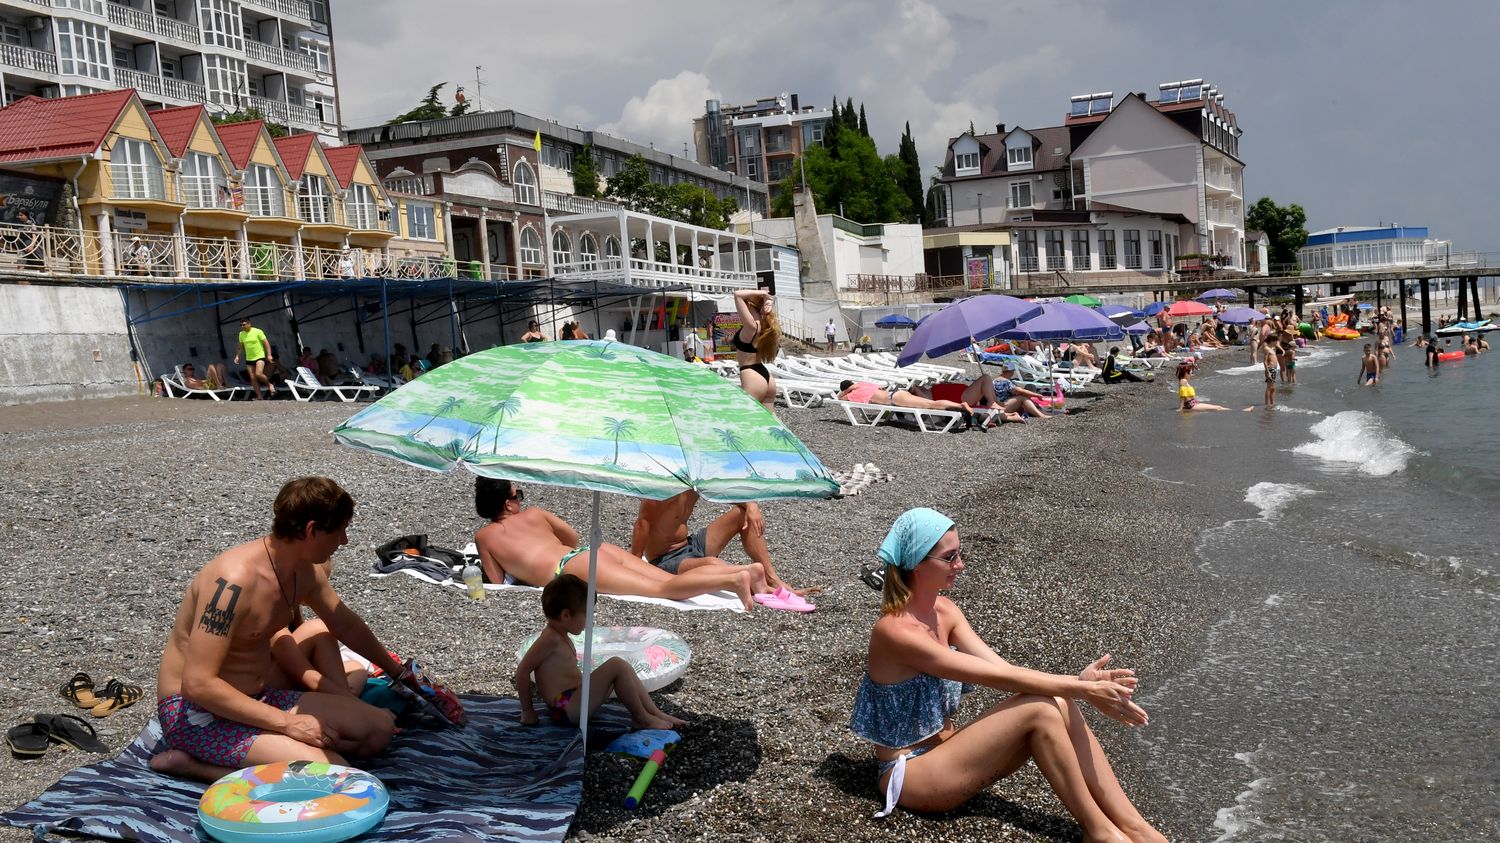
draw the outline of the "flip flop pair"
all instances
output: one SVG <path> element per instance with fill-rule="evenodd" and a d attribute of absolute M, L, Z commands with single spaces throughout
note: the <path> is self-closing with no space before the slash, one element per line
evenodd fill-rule
<path fill-rule="evenodd" d="M 783 586 L 777 588 L 774 592 L 758 594 L 752 596 L 755 602 L 768 608 L 799 613 L 807 613 L 815 610 L 815 605 Z"/>
<path fill-rule="evenodd" d="M 95 753 L 107 753 L 110 749 L 97 738 L 97 734 L 93 727 L 76 714 L 44 714 L 38 713 L 32 722 L 19 724 L 7 731 L 6 742 L 14 755 L 23 758 L 43 757 L 52 742 L 65 744 L 80 750 Z"/>
<path fill-rule="evenodd" d="M 102 689 L 96 689 L 92 680 L 87 673 L 79 672 L 59 688 L 59 694 L 79 708 L 89 710 L 94 717 L 102 718 L 131 705 L 143 698 L 144 692 L 141 687 L 124 683 L 112 677 Z"/>

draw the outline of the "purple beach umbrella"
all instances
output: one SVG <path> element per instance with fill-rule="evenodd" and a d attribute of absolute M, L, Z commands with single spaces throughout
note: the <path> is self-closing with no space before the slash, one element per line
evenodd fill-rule
<path fill-rule="evenodd" d="M 1154 302 L 1143 308 L 1143 313 L 1147 316 L 1154 316 L 1171 306 L 1171 302 Z"/>
<path fill-rule="evenodd" d="M 1150 332 L 1150 327 L 1146 322 L 1142 321 L 1126 326 L 1122 329 L 1126 334 L 1137 335 L 1144 335 Z"/>
<path fill-rule="evenodd" d="M 1242 307 L 1228 309 L 1217 317 L 1222 321 L 1233 324 L 1245 324 L 1266 319 L 1267 315 L 1253 308 Z"/>
<path fill-rule="evenodd" d="M 1238 298 L 1237 294 L 1227 289 L 1221 288 L 1215 288 L 1204 292 L 1195 297 L 1199 301 L 1224 300 L 1233 300 Z"/>
<path fill-rule="evenodd" d="M 1121 339 L 1123 335 L 1121 328 L 1107 317 L 1094 309 L 1064 302 L 1043 303 L 1043 313 L 999 333 L 1002 338 L 1013 340 L 1047 341 L 1056 340 L 1085 341 Z"/>
<path fill-rule="evenodd" d="M 923 356 L 938 357 L 966 347 L 973 338 L 983 339 L 997 335 L 1003 330 L 1042 313 L 1042 305 L 999 294 L 982 294 L 960 300 L 921 321 L 898 358 L 898 366 L 906 366 L 916 362 Z"/>

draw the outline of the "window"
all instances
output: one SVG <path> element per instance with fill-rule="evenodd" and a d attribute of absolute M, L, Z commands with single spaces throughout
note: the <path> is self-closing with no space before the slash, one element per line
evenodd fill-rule
<path fill-rule="evenodd" d="M 1020 147 L 1011 147 L 1007 149 L 1007 163 L 1009 168 L 1028 168 L 1032 166 L 1033 162 L 1033 151 L 1030 145 Z"/>
<path fill-rule="evenodd" d="M 976 152 L 971 153 L 960 153 L 955 155 L 955 166 L 956 170 L 977 170 L 980 165 L 980 155 Z"/>
<path fill-rule="evenodd" d="M 245 203 L 245 209 L 255 216 L 286 217 L 283 185 L 276 171 L 272 166 L 253 164 L 247 170 L 243 188 Z"/>
<path fill-rule="evenodd" d="M 1036 231 L 1031 229 L 1025 229 L 1018 232 L 1018 247 L 1019 257 L 1018 264 L 1020 272 L 1036 272 L 1039 268 L 1037 252 L 1037 238 Z"/>
<path fill-rule="evenodd" d="M 571 173 L 573 168 L 573 150 L 571 146 L 555 144 L 548 142 L 543 145 L 541 161 L 544 165 L 565 170 Z"/>
<path fill-rule="evenodd" d="M 312 60 L 317 70 L 321 72 L 331 72 L 331 49 L 329 43 L 316 40 L 299 39 L 297 43 L 297 49 Z"/>
<path fill-rule="evenodd" d="M 309 92 L 306 97 L 306 103 L 308 107 L 312 108 L 319 121 L 326 124 L 333 124 L 337 123 L 334 100 L 331 96 Z"/>
<path fill-rule="evenodd" d="M 597 241 L 592 234 L 586 233 L 580 237 L 579 245 L 580 261 L 586 265 L 592 265 L 597 263 L 599 258 Z"/>
<path fill-rule="evenodd" d="M 28 46 L 28 42 L 23 29 L 12 22 L 6 21 L 0 21 L 0 43 L 18 46 Z"/>
<path fill-rule="evenodd" d="M 261 77 L 251 76 L 247 78 L 247 91 L 252 96 L 263 96 L 263 86 Z"/>
<path fill-rule="evenodd" d="M 228 207 L 228 192 L 227 181 L 222 167 L 216 156 L 192 151 L 185 157 L 182 167 L 182 189 L 184 202 L 191 207 L 201 208 Z"/>
<path fill-rule="evenodd" d="M 53 0 L 52 5 L 59 7 L 72 9 L 90 13 L 101 16 L 105 15 L 104 0 Z"/>
<path fill-rule="evenodd" d="M 621 242 L 614 236 L 608 236 L 605 242 L 605 254 L 607 258 L 621 258 Z"/>
<path fill-rule="evenodd" d="M 151 145 L 142 141 L 123 138 L 117 138 L 111 151 L 109 164 L 115 198 L 146 199 L 165 199 L 161 163 Z"/>
<path fill-rule="evenodd" d="M 944 225 L 949 224 L 948 201 L 948 195 L 946 186 L 939 185 L 934 187 L 931 194 L 933 198 L 934 212 L 934 217 L 935 221 L 941 221 Z"/>
<path fill-rule="evenodd" d="M 1141 269 L 1141 243 L 1139 230 L 1124 230 L 1125 269 Z"/>
<path fill-rule="evenodd" d="M 1159 269 L 1163 268 L 1163 240 L 1161 231 L 1152 230 L 1148 232 L 1148 236 L 1150 251 L 1150 269 Z"/>
<path fill-rule="evenodd" d="M 759 147 L 759 138 L 760 132 L 759 128 L 750 128 L 740 130 L 739 135 L 739 154 L 748 156 L 753 155 L 758 155 Z"/>
<path fill-rule="evenodd" d="M 1100 256 L 1100 270 L 1114 270 L 1118 268 L 1116 248 L 1116 241 L 1115 230 L 1100 230 L 1098 241 Z"/>
<path fill-rule="evenodd" d="M 1047 269 L 1051 271 L 1060 271 L 1066 269 L 1066 257 L 1064 251 L 1064 239 L 1063 230 L 1046 230 L 1046 247 Z"/>
<path fill-rule="evenodd" d="M 540 204 L 535 174 L 531 166 L 524 160 L 517 163 L 514 170 L 513 183 L 516 203 L 535 206 Z M 540 263 L 539 259 L 534 263 Z"/>
<path fill-rule="evenodd" d="M 161 57 L 159 63 L 161 77 L 168 79 L 181 79 L 179 60 L 163 57 Z"/>
<path fill-rule="evenodd" d="M 1072 267 L 1074 271 L 1086 271 L 1092 269 L 1092 262 L 1090 252 L 1090 240 L 1089 231 L 1085 229 L 1073 230 L 1072 237 Z"/>
<path fill-rule="evenodd" d="M 199 18 L 202 40 L 204 44 L 223 47 L 238 51 L 243 51 L 243 28 L 240 2 L 236 0 L 199 0 Z"/>
<path fill-rule="evenodd" d="M 55 20 L 58 38 L 59 69 L 62 74 L 74 74 L 107 81 L 111 79 L 108 56 L 107 31 L 102 25 L 60 18 Z"/>
<path fill-rule="evenodd" d="M 759 156 L 751 156 L 743 159 L 745 177 L 754 180 L 759 181 Z"/>
<path fill-rule="evenodd" d="M 215 54 L 205 53 L 202 58 L 205 81 L 209 102 L 233 108 L 240 108 L 240 95 L 248 88 L 245 61 Z"/>
<path fill-rule="evenodd" d="M 553 262 L 554 266 L 565 266 L 571 263 L 571 242 L 565 232 L 559 230 L 553 234 L 552 242 Z"/>
<path fill-rule="evenodd" d="M 418 202 L 408 202 L 406 207 L 407 213 L 408 237 L 414 239 L 436 239 L 435 207 L 432 203 Z"/>
<path fill-rule="evenodd" d="M 373 230 L 378 229 L 379 210 L 374 191 L 366 184 L 353 184 L 345 200 L 346 220 L 349 225 L 358 229 Z"/>
<path fill-rule="evenodd" d="M 531 227 L 527 227 L 522 230 L 520 238 L 520 259 L 523 264 L 532 265 L 542 265 L 542 259 L 541 238 Z"/>
<path fill-rule="evenodd" d="M 154 0 L 153 6 L 157 15 L 170 18 L 177 18 L 177 0 Z"/>
<path fill-rule="evenodd" d="M 779 182 L 791 173 L 793 163 L 794 159 L 782 157 L 771 161 L 768 170 L 768 177 L 771 182 Z"/>
<path fill-rule="evenodd" d="M 136 69 L 135 51 L 129 47 L 121 46 L 115 46 L 112 51 L 113 61 L 113 66 L 117 68 L 130 69 Z"/>
<path fill-rule="evenodd" d="M 298 213 L 300 218 L 311 223 L 326 224 L 332 222 L 332 198 L 325 178 L 308 172 L 300 180 L 298 190 Z"/>
<path fill-rule="evenodd" d="M 1010 182 L 1010 208 L 1032 208 L 1032 200 L 1031 185 L 1029 181 Z"/>

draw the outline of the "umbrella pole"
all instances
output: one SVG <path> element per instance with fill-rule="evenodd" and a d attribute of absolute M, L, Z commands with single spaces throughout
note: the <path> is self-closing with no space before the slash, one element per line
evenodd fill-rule
<path fill-rule="evenodd" d="M 596 583 L 597 557 L 601 541 L 600 514 L 601 492 L 595 491 L 592 496 L 592 512 L 589 539 L 589 564 L 585 615 L 584 646 L 582 658 L 582 693 L 580 711 L 580 734 L 586 756 L 589 721 L 594 619 L 594 607 L 596 595 Z"/>

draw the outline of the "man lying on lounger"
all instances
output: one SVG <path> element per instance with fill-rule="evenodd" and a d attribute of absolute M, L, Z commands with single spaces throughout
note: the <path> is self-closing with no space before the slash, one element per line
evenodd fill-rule
<path fill-rule="evenodd" d="M 956 398 L 968 406 L 999 408 L 1004 404 L 997 395 L 993 378 L 987 374 L 982 374 L 979 378 L 967 384 L 956 382 L 943 383 L 932 386 L 914 386 L 908 391 L 920 398 L 939 400 L 938 393 L 946 395 L 948 401 Z M 1003 422 L 1021 422 L 1025 419 L 1017 410 L 1003 409 L 992 418 L 993 425 Z"/>
<path fill-rule="evenodd" d="M 688 524 L 700 498 L 697 492 L 690 490 L 664 500 L 641 500 L 632 536 L 631 553 L 646 559 L 654 566 L 673 574 L 708 566 L 727 566 L 720 555 L 730 542 L 738 538 L 747 556 L 764 570 L 764 592 L 774 594 L 784 588 L 798 597 L 821 589 L 792 589 L 776 573 L 765 537 L 765 519 L 758 505 L 752 502 L 737 504 L 696 532 L 689 532 Z"/>
<path fill-rule="evenodd" d="M 880 404 L 912 409 L 953 411 L 961 413 L 967 429 L 974 429 L 974 419 L 972 407 L 967 403 L 933 399 L 920 397 L 905 389 L 897 389 L 894 393 L 883 390 L 872 382 L 844 380 L 840 385 L 839 399 L 854 403 Z"/>
<path fill-rule="evenodd" d="M 153 770 L 209 782 L 242 767 L 280 761 L 305 760 L 344 764 L 344 756 L 369 757 L 384 751 L 394 734 L 394 717 L 390 712 L 368 705 L 351 694 L 278 690 L 267 684 L 273 669 L 272 644 L 307 604 L 338 639 L 392 676 L 404 677 L 404 670 L 355 612 L 344 605 L 329 584 L 327 563 L 346 540 L 355 505 L 348 493 L 327 477 L 307 477 L 284 484 L 275 500 L 272 533 L 228 550 L 207 564 L 192 580 L 169 635 L 158 673 L 158 714 L 167 750 L 151 758 Z"/>
<path fill-rule="evenodd" d="M 542 587 L 563 572 L 588 580 L 589 548 L 581 542 L 578 532 L 553 513 L 539 507 L 523 507 L 524 491 L 510 481 L 481 477 L 476 479 L 475 504 L 477 515 L 490 521 L 474 535 L 486 581 L 496 583 L 509 582 Z M 599 548 L 596 572 L 598 592 L 609 594 L 632 595 L 678 600 L 722 590 L 734 591 L 748 612 L 753 607 L 752 594 L 766 590 L 764 569 L 757 563 L 744 566 L 708 566 L 673 574 L 652 565 L 616 545 L 602 544 Z"/>

